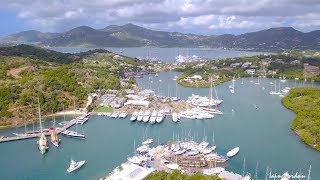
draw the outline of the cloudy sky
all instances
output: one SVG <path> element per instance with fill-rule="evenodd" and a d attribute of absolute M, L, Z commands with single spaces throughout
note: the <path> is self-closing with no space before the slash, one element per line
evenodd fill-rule
<path fill-rule="evenodd" d="M 95 28 L 102 28 L 108 25 L 116 24 L 120 25 L 128 23 L 133 23 L 138 25 L 156 30 L 175 31 L 179 32 L 203 34 L 219 34 L 230 33 L 237 34 L 264 29 L 272 27 L 287 26 L 291 26 L 302 31 L 309 31 L 320 29 L 320 0 L 0 0 L 0 17 L 2 24 L 0 30 L 0 36 L 2 36 L 20 31 L 34 29 L 46 32 L 62 32 L 81 25 L 86 25 Z"/>

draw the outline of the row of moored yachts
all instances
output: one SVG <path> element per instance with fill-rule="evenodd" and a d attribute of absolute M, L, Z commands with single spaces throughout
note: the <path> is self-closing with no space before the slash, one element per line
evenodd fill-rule
<path fill-rule="evenodd" d="M 140 110 L 139 112 L 137 111 L 133 112 L 133 113 L 130 119 L 132 121 L 136 121 L 150 122 L 152 124 L 157 123 L 155 122 L 160 123 L 164 120 L 165 116 L 165 114 L 163 110 L 158 110 L 160 111 L 154 110 L 150 113 L 150 110 L 146 110 L 144 111 Z"/>

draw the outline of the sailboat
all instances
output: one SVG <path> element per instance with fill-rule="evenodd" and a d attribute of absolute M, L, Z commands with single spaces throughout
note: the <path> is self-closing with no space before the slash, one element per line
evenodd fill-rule
<path fill-rule="evenodd" d="M 221 104 L 218 102 L 223 102 L 223 100 L 219 100 L 217 95 L 217 91 L 216 90 L 214 86 L 214 88 L 216 96 L 216 100 L 215 98 L 214 101 L 212 95 L 212 81 L 211 79 L 210 95 L 210 99 L 208 108 L 203 108 L 201 109 L 212 114 L 217 114 L 221 115 L 224 113 L 219 110 L 218 109 L 218 104 Z M 213 108 L 215 109 L 211 108 L 212 102 L 211 104 L 212 99 L 213 101 L 213 104 L 215 104 L 215 108 Z"/>
<path fill-rule="evenodd" d="M 232 85 L 229 86 L 229 89 L 232 94 L 236 93 L 235 92 L 234 87 L 234 81 L 232 81 Z"/>
<path fill-rule="evenodd" d="M 241 85 L 242 84 L 244 84 L 243 79 L 242 77 Z"/>
<path fill-rule="evenodd" d="M 254 84 L 259 85 L 260 84 L 259 79 L 259 75 L 257 79 L 259 80 Z"/>
<path fill-rule="evenodd" d="M 47 151 L 48 147 L 47 139 L 44 133 L 43 132 L 42 124 L 41 119 L 41 115 L 40 106 L 39 97 L 38 99 L 38 111 L 39 115 L 40 129 L 40 138 L 37 142 L 38 146 L 39 149 L 41 154 L 43 154 Z"/>
<path fill-rule="evenodd" d="M 50 138 L 51 142 L 54 146 L 58 147 L 61 140 L 58 138 L 58 135 L 56 131 L 55 122 L 55 118 L 53 115 L 54 120 L 53 118 L 53 126 L 54 127 L 50 128 L 51 132 Z"/>
<path fill-rule="evenodd" d="M 269 94 L 272 95 L 280 95 L 281 94 L 279 90 L 279 92 L 276 91 L 276 79 L 274 84 L 275 88 L 274 91 L 270 91 Z M 279 84 L 280 85 L 280 82 L 279 80 Z M 279 86 L 279 88 L 281 87 Z"/>

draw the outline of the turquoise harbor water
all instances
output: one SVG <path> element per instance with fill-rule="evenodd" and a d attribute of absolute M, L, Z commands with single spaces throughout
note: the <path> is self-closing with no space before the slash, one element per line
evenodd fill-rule
<path fill-rule="evenodd" d="M 218 49 L 206 48 L 156 48 L 144 47 L 124 48 L 120 48 L 106 47 L 103 48 L 115 53 L 125 55 L 131 57 L 135 57 L 144 59 L 159 60 L 166 62 L 175 62 L 175 58 L 180 54 L 184 56 L 190 56 L 195 55 L 200 57 L 204 59 L 218 59 L 231 57 L 250 56 L 261 54 L 268 54 L 270 53 L 260 52 L 245 51 L 229 50 Z M 70 53 L 84 52 L 95 48 L 77 48 L 55 47 L 50 49 L 62 52 Z"/>
<path fill-rule="evenodd" d="M 307 175 L 308 167 L 312 164 L 312 179 L 320 179 L 320 153 L 315 151 L 301 143 L 289 128 L 295 114 L 281 105 L 281 99 L 277 96 L 270 96 L 269 91 L 273 88 L 269 83 L 271 79 L 260 79 L 261 85 L 250 84 L 250 79 L 243 78 L 245 84 L 241 85 L 241 78 L 235 82 L 235 94 L 230 94 L 228 87 L 230 82 L 217 86 L 218 96 L 225 101 L 220 108 L 225 114 L 210 120 L 191 120 L 183 119 L 178 123 L 173 123 L 170 117 L 166 117 L 163 123 L 151 125 L 140 122 L 131 122 L 127 119 L 112 119 L 105 117 L 91 116 L 89 121 L 82 127 L 80 126 L 71 128 L 86 133 L 87 140 L 72 139 L 59 135 L 62 140 L 61 146 L 57 148 L 51 145 L 49 150 L 44 156 L 39 153 L 36 143 L 37 139 L 33 139 L 4 143 L 0 143 L 0 173 L 1 179 L 97 179 L 105 176 L 133 154 L 134 140 L 137 144 L 141 142 L 144 134 L 154 139 L 155 144 L 167 142 L 174 134 L 180 137 L 187 131 L 200 141 L 205 135 L 211 143 L 214 130 L 217 153 L 224 154 L 235 146 L 240 146 L 240 153 L 229 161 L 227 170 L 241 173 L 242 169 L 243 159 L 246 158 L 246 170 L 253 175 L 258 161 L 258 175 L 260 179 L 264 178 L 267 166 L 272 167 L 272 172 L 281 174 L 287 171 L 292 174 L 301 170 L 302 174 Z M 172 79 L 176 73 L 160 73 L 159 77 L 147 76 L 137 80 L 141 87 L 153 89 L 163 95 L 175 95 L 175 83 Z M 204 95 L 208 95 L 210 91 L 206 88 L 200 89 L 185 88 L 178 86 L 178 94 L 183 100 L 192 93 Z M 75 160 L 87 160 L 86 166 L 71 174 L 66 172 L 71 158 Z M 24 131 L 24 127 L 10 130 L 1 130 L 0 135 L 8 135 L 18 131 Z M 288 85 L 293 86 L 295 81 L 289 81 Z M 30 124 L 28 130 L 32 129 Z"/>

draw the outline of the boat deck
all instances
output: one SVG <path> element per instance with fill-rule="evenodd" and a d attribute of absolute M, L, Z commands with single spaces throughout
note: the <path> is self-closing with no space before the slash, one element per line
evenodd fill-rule
<path fill-rule="evenodd" d="M 40 137 L 40 133 L 36 133 L 34 134 L 28 134 L 24 136 L 5 137 L 0 138 L 0 143 L 5 142 L 15 141 L 18 140 L 29 139 L 33 138 Z M 76 124 L 76 121 L 68 121 L 68 122 L 64 124 L 64 126 L 56 130 L 57 134 L 59 134 L 63 131 L 71 127 Z M 43 133 L 47 136 L 51 135 L 51 132 L 45 132 Z"/>

